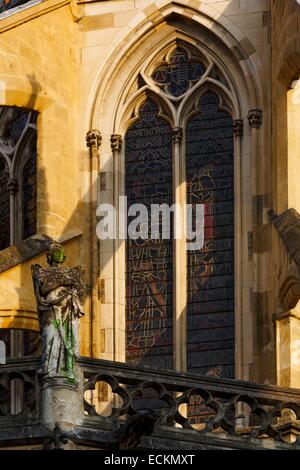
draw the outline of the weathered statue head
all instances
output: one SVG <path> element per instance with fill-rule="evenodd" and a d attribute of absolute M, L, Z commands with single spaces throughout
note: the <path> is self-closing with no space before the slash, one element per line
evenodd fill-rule
<path fill-rule="evenodd" d="M 58 243 L 52 243 L 49 248 L 47 255 L 47 261 L 50 266 L 58 266 L 62 264 L 65 261 L 66 257 L 64 249 L 62 245 Z"/>

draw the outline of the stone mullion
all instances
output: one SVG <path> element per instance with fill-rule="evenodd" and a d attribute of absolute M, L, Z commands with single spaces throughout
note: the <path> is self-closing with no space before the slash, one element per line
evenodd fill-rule
<path fill-rule="evenodd" d="M 173 320 L 174 368 L 178 371 L 185 371 L 187 367 L 187 358 L 186 333 L 187 323 L 186 319 L 187 303 L 187 255 L 186 250 L 187 246 L 186 241 L 186 215 L 184 209 L 186 202 L 186 192 L 185 163 L 183 143 L 183 129 L 176 126 L 173 130 L 173 185 L 174 201 L 181 209 L 181 217 L 174 217 L 173 265 L 173 287 L 174 291 L 173 296 Z M 178 240 L 175 236 L 177 228 L 182 235 Z"/>
<path fill-rule="evenodd" d="M 117 361 L 121 361 L 125 360 L 125 310 L 124 306 L 120 301 L 120 290 L 119 286 L 121 281 L 120 275 L 121 255 L 120 251 L 122 243 L 119 237 L 119 197 L 122 193 L 122 187 L 121 166 L 120 162 L 121 158 L 122 142 L 122 137 L 118 134 L 112 134 L 111 139 L 111 147 L 113 158 L 113 204 L 116 211 L 116 238 L 114 239 L 113 256 L 113 360 Z M 121 340 L 120 335 L 122 335 L 122 342 Z"/>
<path fill-rule="evenodd" d="M 258 208 L 255 206 L 258 199 L 257 197 L 260 192 L 259 189 L 259 181 L 260 179 L 258 170 L 259 166 L 260 159 L 259 150 L 259 131 L 262 124 L 262 111 L 258 110 L 250 110 L 248 114 L 248 119 L 251 130 L 251 160 L 252 192 L 253 206 L 252 210 L 253 220 L 253 233 L 256 233 L 258 228 Z M 260 273 L 260 261 L 258 253 L 253 253 L 253 259 L 255 264 L 254 291 L 259 293 L 260 287 L 259 283 Z"/>
<path fill-rule="evenodd" d="M 8 182 L 8 188 L 10 196 L 10 244 L 11 246 L 17 243 L 17 227 L 16 218 L 17 216 L 16 205 L 18 190 L 18 180 L 15 178 L 10 178 Z"/>
<path fill-rule="evenodd" d="M 8 188 L 10 196 L 10 246 L 15 245 L 18 241 L 17 233 L 18 229 L 17 218 L 17 201 L 18 191 L 19 187 L 17 178 L 11 177 L 8 182 Z M 23 395 L 24 391 L 23 388 L 23 384 L 21 380 L 16 379 L 11 386 L 11 410 L 12 414 L 18 414 L 22 409 Z M 10 334 L 10 346 L 11 350 L 10 354 L 11 358 L 17 358 L 23 356 L 24 343 L 24 336 L 23 331 L 11 329 Z"/>
<path fill-rule="evenodd" d="M 242 295 L 244 284 L 243 280 L 242 261 L 243 246 L 242 245 L 244 231 L 242 213 L 240 206 L 242 203 L 242 167 L 242 148 L 244 131 L 242 119 L 238 119 L 233 122 L 234 138 L 234 146 L 235 174 L 234 178 L 235 222 L 235 335 L 236 339 L 235 358 L 235 377 L 239 379 L 244 379 L 243 366 L 244 362 L 243 345 L 243 320 Z"/>
<path fill-rule="evenodd" d="M 100 307 L 98 287 L 99 267 L 99 263 L 98 242 L 96 234 L 96 215 L 98 194 L 97 193 L 97 186 L 99 170 L 99 151 L 102 140 L 101 133 L 97 130 L 92 130 L 87 133 L 86 140 L 90 153 L 90 235 L 90 281 L 91 289 L 90 293 L 91 303 L 91 323 L 90 327 L 91 355 L 93 357 L 100 357 L 100 312 Z"/>
<path fill-rule="evenodd" d="M 260 380 L 264 375 L 264 362 L 272 360 L 272 355 L 268 351 L 264 351 L 268 340 L 265 335 L 268 319 L 268 298 L 269 294 L 267 290 L 265 281 L 266 263 L 266 255 L 268 248 L 267 230 L 264 224 L 264 210 L 266 203 L 267 192 L 264 171 L 265 173 L 265 163 L 260 144 L 261 140 L 261 131 L 263 120 L 263 114 L 261 110 L 249 110 L 248 117 L 249 124 L 251 131 L 251 166 L 252 188 L 252 232 L 251 247 L 253 267 L 253 290 L 251 302 L 253 306 L 253 337 L 255 338 L 253 360 L 255 370 L 250 380 Z"/>

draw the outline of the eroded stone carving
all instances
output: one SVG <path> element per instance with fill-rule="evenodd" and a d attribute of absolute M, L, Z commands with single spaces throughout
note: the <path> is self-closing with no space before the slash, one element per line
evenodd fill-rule
<path fill-rule="evenodd" d="M 274 211 L 269 211 L 269 216 L 271 221 L 274 225 L 280 237 L 279 253 L 278 282 L 278 295 L 281 305 L 281 307 L 284 312 L 288 312 L 296 307 L 300 299 L 300 252 L 299 248 L 300 236 L 300 216 L 295 209 L 288 209 L 279 216 L 274 213 Z"/>
<path fill-rule="evenodd" d="M 72 268 L 62 267 L 65 257 L 64 249 L 59 243 L 54 243 L 50 245 L 47 257 L 49 267 L 43 269 L 39 264 L 32 265 L 32 275 L 37 305 L 43 349 L 42 355 L 41 366 L 39 373 L 45 378 L 61 378 L 66 380 L 72 384 L 76 384 L 75 359 L 78 354 L 78 321 L 80 317 L 84 315 L 83 311 L 82 300 L 84 290 L 83 285 L 84 272 L 80 266 Z"/>

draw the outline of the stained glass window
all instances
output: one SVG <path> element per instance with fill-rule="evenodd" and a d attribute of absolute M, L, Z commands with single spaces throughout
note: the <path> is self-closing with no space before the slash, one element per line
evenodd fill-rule
<path fill-rule="evenodd" d="M 27 161 L 24 167 L 22 174 L 22 212 L 23 210 L 22 238 L 25 239 L 32 235 L 36 233 L 36 139 L 34 138 L 31 143 L 29 147 L 29 153 L 30 157 Z"/>
<path fill-rule="evenodd" d="M 7 162 L 4 158 L 0 156 L 0 250 L 7 248 L 10 244 L 10 198 L 8 188 L 9 174 Z"/>
<path fill-rule="evenodd" d="M 0 106 L 0 200 L 1 204 L 0 211 L 1 218 L 0 223 L 0 249 L 7 248 L 11 243 L 14 244 L 21 240 L 26 238 L 36 232 L 36 166 L 37 154 L 36 150 L 37 140 L 36 127 L 37 113 L 26 109 L 14 107 Z M 15 227 L 14 233 L 10 233 L 10 224 Z M 8 182 L 10 182 L 10 194 L 8 187 Z M 9 219 L 13 216 L 13 220 Z"/>
<path fill-rule="evenodd" d="M 0 0 L 0 14 L 15 7 L 28 3 L 29 0 Z"/>
<path fill-rule="evenodd" d="M 159 116 L 155 99 L 147 99 L 141 109 L 139 118 L 128 130 L 125 139 L 125 184 L 129 205 L 140 202 L 149 207 L 151 203 L 172 205 L 172 171 L 181 182 L 185 172 L 187 192 L 186 202 L 193 205 L 193 232 L 196 224 L 196 204 L 204 205 L 204 247 L 187 252 L 187 288 L 186 344 L 180 345 L 186 350 L 188 371 L 212 377 L 234 377 L 235 363 L 234 239 L 234 155 L 233 122 L 231 115 L 220 104 L 220 97 L 213 89 L 212 80 L 221 84 L 220 91 L 229 85 L 222 68 L 211 59 L 183 45 L 172 50 L 152 73 L 151 78 L 155 86 L 152 91 L 154 96 L 158 87 L 165 92 L 164 100 L 178 101 L 197 84 L 198 91 L 204 83 L 208 90 L 197 100 L 188 103 L 186 108 L 175 107 L 176 116 L 171 126 L 178 127 L 178 123 L 185 122 L 185 127 L 172 145 L 170 124 Z M 129 363 L 147 365 L 164 368 L 172 368 L 174 351 L 173 336 L 173 290 L 175 285 L 174 268 L 179 269 L 182 261 L 173 256 L 173 237 L 169 240 L 152 240 L 150 234 L 148 240 L 133 240 L 129 238 L 126 244 L 126 356 Z M 200 422 L 209 418 L 213 412 L 196 400 L 193 407 L 188 407 L 188 413 Z M 172 166 L 176 148 L 179 153 L 186 171 L 180 166 Z M 195 111 L 190 118 L 182 113 L 190 112 L 191 108 Z"/>
<path fill-rule="evenodd" d="M 169 94 L 175 97 L 179 97 L 188 91 L 190 85 L 197 81 L 204 75 L 206 68 L 202 62 L 195 60 L 189 58 L 187 52 L 182 48 L 177 48 L 172 54 L 169 62 L 158 67 L 152 74 L 152 78 L 156 84 L 163 86 L 165 91 Z"/>
<path fill-rule="evenodd" d="M 7 115 L 10 118 L 6 121 L 6 125 L 2 134 L 3 140 L 7 142 L 12 144 L 12 147 L 16 145 L 20 139 L 26 127 L 29 117 L 29 111 L 25 110 L 21 108 L 16 108 L 10 107 L 12 108 L 6 108 L 5 111 L 7 110 Z"/>
<path fill-rule="evenodd" d="M 235 344 L 234 327 L 235 323 L 234 312 L 234 172 L 233 149 L 233 120 L 226 112 L 219 109 L 219 98 L 214 92 L 208 92 L 201 98 L 200 111 L 189 120 L 186 131 L 186 141 L 187 203 L 192 204 L 204 204 L 205 222 L 205 241 L 202 250 L 188 252 L 188 280 L 187 332 L 188 370 L 211 376 L 234 377 L 234 358 Z"/>
<path fill-rule="evenodd" d="M 37 135 L 36 130 L 37 112 L 21 108 L 4 106 L 0 106 L 0 251 L 36 233 L 36 177 L 37 155 Z M 1 332 L 0 339 L 5 338 L 8 354 L 15 354 L 16 350 L 18 354 L 31 355 L 38 351 L 39 335 L 33 332 L 29 333 L 15 330 L 7 330 Z"/>
<path fill-rule="evenodd" d="M 173 260 L 172 240 L 158 239 L 152 241 L 150 235 L 148 240 L 133 240 L 128 238 L 126 245 L 126 352 L 127 362 L 163 368 L 172 368 L 173 360 L 172 304 Z M 147 100 L 141 108 L 139 120 L 128 129 L 125 139 L 125 184 L 129 208 L 132 204 L 143 203 L 150 210 L 150 204 L 164 204 L 172 205 L 172 138 L 170 126 L 166 121 L 158 117 L 158 107 L 153 101 Z"/>

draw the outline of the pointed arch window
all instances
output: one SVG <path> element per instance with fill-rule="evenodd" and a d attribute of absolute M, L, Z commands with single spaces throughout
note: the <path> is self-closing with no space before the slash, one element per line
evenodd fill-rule
<path fill-rule="evenodd" d="M 36 196 L 37 134 L 36 130 L 37 112 L 16 107 L 0 106 L 0 179 L 1 183 L 0 190 L 1 212 L 0 229 L 0 249 L 6 248 L 36 233 Z"/>
<path fill-rule="evenodd" d="M 127 240 L 126 259 L 126 356 L 128 362 L 166 368 L 176 367 L 210 376 L 234 377 L 235 363 L 235 292 L 234 244 L 235 237 L 234 204 L 234 148 L 233 111 L 229 77 L 218 62 L 203 52 L 180 43 L 160 54 L 160 62 L 149 66 L 139 77 L 143 99 L 130 116 L 131 121 L 125 137 L 125 192 L 128 198 L 128 206 L 141 202 L 147 204 L 192 205 L 193 225 L 195 231 L 195 204 L 201 204 L 204 209 L 204 245 L 189 252 L 187 240 L 178 241 L 171 235 L 171 240 L 139 240 Z"/>

